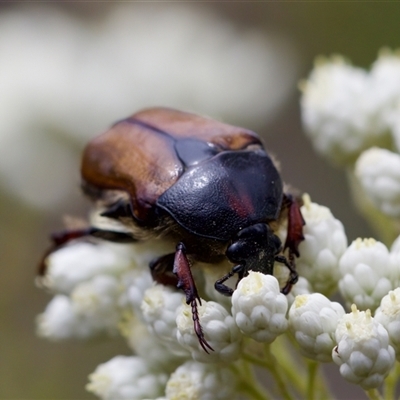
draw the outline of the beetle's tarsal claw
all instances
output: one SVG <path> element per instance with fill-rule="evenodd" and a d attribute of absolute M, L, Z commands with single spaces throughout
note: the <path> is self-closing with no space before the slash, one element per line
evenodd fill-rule
<path fill-rule="evenodd" d="M 192 316 L 194 324 L 194 329 L 197 336 L 200 344 L 204 351 L 209 354 L 209 350 L 214 351 L 214 350 L 205 339 L 203 331 L 201 326 L 199 317 L 198 312 L 196 300 L 193 300 L 191 303 L 192 312 Z"/>

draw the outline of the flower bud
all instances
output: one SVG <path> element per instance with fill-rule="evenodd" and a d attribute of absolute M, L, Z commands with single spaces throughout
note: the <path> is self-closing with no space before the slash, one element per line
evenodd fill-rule
<path fill-rule="evenodd" d="M 193 359 L 204 363 L 227 362 L 235 361 L 239 357 L 241 353 L 242 336 L 233 318 L 224 307 L 215 302 L 202 300 L 202 305 L 198 307 L 198 311 L 201 324 L 205 338 L 214 351 L 210 351 L 208 355 L 201 346 L 197 336 L 194 331 L 192 312 L 191 307 L 185 303 L 182 304 L 178 311 L 176 322 L 178 328 L 177 337 L 182 346 L 190 350 Z"/>
<path fill-rule="evenodd" d="M 169 399 L 189 399 L 218 400 L 233 399 L 237 397 L 237 380 L 231 370 L 222 366 L 215 364 L 206 364 L 190 361 L 180 366 L 171 376 L 167 383 L 166 390 L 166 397 Z"/>
<path fill-rule="evenodd" d="M 347 238 L 342 223 L 334 217 L 328 208 L 312 202 L 308 195 L 303 196 L 304 204 L 301 208 L 301 211 L 306 223 L 303 229 L 305 240 L 301 242 L 299 246 L 300 258 L 297 260 L 296 265 L 299 275 L 305 277 L 311 285 L 314 291 L 324 294 L 329 295 L 337 290 L 337 286 L 340 276 L 338 264 L 340 259 L 347 247 Z"/>
<path fill-rule="evenodd" d="M 375 116 L 375 106 L 371 92 L 369 76 L 366 71 L 352 66 L 339 57 L 333 57 L 329 59 L 319 59 L 316 64 L 307 81 L 302 86 L 303 94 L 301 100 L 302 119 L 306 132 L 311 139 L 316 150 L 333 161 L 340 164 L 347 164 L 353 161 L 363 149 L 367 148 L 371 143 L 379 141 L 386 132 L 386 126 L 382 126 Z"/>
<path fill-rule="evenodd" d="M 343 316 L 339 321 L 335 334 L 337 345 L 332 352 L 333 361 L 340 366 L 340 372 L 343 377 L 350 382 L 360 385 L 365 390 L 376 388 L 380 386 L 385 378 L 389 373 L 395 361 L 395 353 L 393 348 L 389 343 L 389 337 L 388 333 L 384 327 L 372 317 L 370 311 L 358 311 L 356 306 L 352 305 L 352 312 Z"/>
<path fill-rule="evenodd" d="M 259 272 L 250 271 L 249 275 L 240 281 L 232 297 L 232 314 L 238 327 L 246 336 L 250 336 L 257 341 L 271 343 L 279 335 L 286 331 L 288 324 L 286 317 L 286 313 L 288 308 L 288 302 L 286 296 L 281 293 L 277 279 L 273 276 L 263 274 Z"/>
<path fill-rule="evenodd" d="M 392 277 L 394 273 L 388 250 L 385 245 L 373 239 L 361 239 L 359 238 L 351 244 L 340 259 L 339 266 L 341 277 L 339 284 L 339 288 L 343 297 L 349 305 L 354 303 L 362 310 L 370 309 L 374 310 L 378 307 L 383 296 L 387 294 L 393 287 Z"/>
<path fill-rule="evenodd" d="M 99 365 L 93 373 L 89 375 L 89 382 L 86 387 L 88 391 L 93 393 L 104 400 L 113 400 L 117 399 L 124 400 L 141 400 L 145 398 L 155 398 L 162 395 L 165 384 L 167 380 L 167 375 L 162 373 L 154 373 L 143 358 L 137 357 L 118 356 L 105 363 Z"/>
<path fill-rule="evenodd" d="M 297 296 L 289 311 L 289 323 L 290 329 L 300 347 L 302 354 L 307 357 L 322 362 L 328 362 L 332 361 L 332 349 L 336 344 L 335 333 L 338 321 L 345 313 L 343 308 L 338 302 L 332 302 L 324 296 L 318 293 Z"/>
<path fill-rule="evenodd" d="M 378 209 L 383 213 L 391 217 L 400 217 L 400 155 L 399 155 L 388 150 L 375 147 L 372 147 L 361 154 L 356 163 L 355 168 L 355 173 L 365 194 Z"/>
<path fill-rule="evenodd" d="M 61 248 L 48 256 L 46 262 L 47 267 L 46 274 L 43 282 L 46 287 L 55 292 L 69 294 L 73 289 L 78 284 L 89 280 L 97 275 L 102 274 L 118 275 L 127 270 L 131 264 L 129 254 L 131 250 L 129 246 L 114 244 L 106 242 L 91 243 L 89 242 L 76 242 Z"/>
<path fill-rule="evenodd" d="M 393 347 L 395 351 L 397 361 L 400 361 L 400 293 L 400 288 L 396 288 L 394 291 L 390 291 L 387 295 L 382 298 L 380 306 L 375 313 L 375 320 L 382 324 L 385 328 L 389 335 L 390 343 Z"/>

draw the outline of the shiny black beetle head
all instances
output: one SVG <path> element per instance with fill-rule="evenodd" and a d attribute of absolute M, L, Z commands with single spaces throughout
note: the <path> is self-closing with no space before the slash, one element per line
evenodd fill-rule
<path fill-rule="evenodd" d="M 269 274 L 273 274 L 273 269 L 276 256 L 279 254 L 282 248 L 281 240 L 276 236 L 268 225 L 264 223 L 259 223 L 250 226 L 240 231 L 234 239 L 232 244 L 228 248 L 226 252 L 228 258 L 231 262 L 242 265 L 244 277 L 250 270 Z"/>

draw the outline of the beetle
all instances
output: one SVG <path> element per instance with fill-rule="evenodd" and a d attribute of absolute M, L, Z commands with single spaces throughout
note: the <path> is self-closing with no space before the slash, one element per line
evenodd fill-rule
<path fill-rule="evenodd" d="M 82 189 L 102 210 L 101 216 L 123 223 L 124 231 L 93 226 L 82 229 L 66 230 L 53 235 L 53 245 L 48 254 L 71 240 L 86 236 L 92 236 L 115 242 L 132 242 L 164 237 L 176 243 L 176 251 L 153 260 L 150 264 L 152 276 L 159 283 L 175 285 L 184 291 L 187 304 L 191 305 L 195 332 L 202 347 L 206 352 L 213 349 L 205 339 L 199 319 L 197 304 L 201 302 L 191 271 L 191 264 L 197 262 L 217 263 L 226 257 L 233 265 L 231 271 L 215 282 L 215 290 L 229 297 L 235 291 L 224 283 L 236 274 L 239 282 L 250 270 L 273 275 L 274 262 L 284 263 L 290 270 L 289 280 L 281 292 L 287 294 L 298 278 L 295 268 L 295 257 L 299 256 L 298 246 L 303 239 L 303 220 L 297 200 L 284 191 L 282 179 L 273 160 L 265 150 L 259 136 L 250 130 L 229 125 L 189 113 L 161 107 L 146 109 L 116 123 L 107 131 L 89 142 L 83 153 L 81 169 Z M 284 218 L 288 220 L 287 237 L 283 246 L 274 230 Z M 45 274 L 45 267 L 41 266 L 41 274 Z M 288 256 L 282 254 L 287 248 Z"/>

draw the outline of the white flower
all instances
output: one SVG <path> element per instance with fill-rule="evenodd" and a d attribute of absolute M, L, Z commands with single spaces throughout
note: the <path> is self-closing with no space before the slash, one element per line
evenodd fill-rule
<path fill-rule="evenodd" d="M 65 295 L 57 295 L 49 302 L 44 312 L 37 317 L 37 330 L 39 336 L 54 340 L 60 340 L 73 337 L 84 338 L 91 336 L 91 328 L 84 324 L 80 324 L 76 317 L 70 298 Z"/>
<path fill-rule="evenodd" d="M 183 303 L 179 309 L 176 321 L 178 330 L 177 335 L 178 341 L 185 347 L 190 350 L 193 359 L 204 363 L 227 362 L 235 361 L 240 356 L 241 352 L 242 336 L 233 318 L 224 307 L 219 304 L 212 301 L 205 302 L 202 298 L 202 305 L 198 307 L 198 312 L 205 339 L 214 351 L 210 350 L 207 354 L 200 344 L 197 336 L 194 331 L 192 312 L 190 305 Z"/>
<path fill-rule="evenodd" d="M 250 271 L 249 275 L 240 281 L 232 297 L 232 314 L 237 325 L 244 334 L 251 337 L 257 341 L 270 343 L 279 335 L 286 331 L 288 324 L 286 317 L 286 313 L 288 308 L 288 302 L 286 296 L 281 293 L 277 279 L 273 276 L 264 274 L 257 272 Z"/>
<path fill-rule="evenodd" d="M 347 238 L 342 223 L 334 217 L 328 208 L 312 202 L 308 195 L 303 196 L 304 204 L 301 208 L 301 211 L 306 223 L 303 229 L 305 240 L 300 243 L 299 248 L 300 257 L 296 262 L 296 267 L 300 276 L 305 277 L 311 285 L 314 291 L 329 295 L 336 291 L 340 275 L 338 266 L 340 258 L 347 247 Z"/>
<path fill-rule="evenodd" d="M 297 296 L 289 311 L 289 323 L 290 329 L 299 345 L 303 355 L 309 358 L 322 362 L 329 362 L 333 360 L 331 354 L 333 348 L 336 344 L 335 337 L 335 332 L 338 321 L 345 313 L 343 308 L 338 302 L 332 302 L 324 296 L 318 293 Z"/>
<path fill-rule="evenodd" d="M 164 386 L 167 380 L 167 374 L 155 373 L 149 367 L 144 359 L 137 357 L 118 356 L 105 363 L 98 366 L 94 372 L 89 375 L 89 382 L 86 387 L 88 391 L 93 393 L 104 400 L 141 400 L 145 398 L 155 398 L 162 395 L 164 390 Z"/>
<path fill-rule="evenodd" d="M 382 324 L 388 332 L 390 341 L 390 343 L 393 347 L 396 353 L 396 357 L 397 361 L 400 361 L 400 288 L 396 288 L 394 291 L 390 291 L 387 295 L 383 297 L 380 306 L 375 313 L 375 320 Z"/>
<path fill-rule="evenodd" d="M 337 162 L 344 162 L 365 146 L 365 137 L 369 130 L 369 117 L 362 110 L 362 101 L 367 84 L 367 73 L 361 69 L 354 68 L 338 57 L 331 60 L 318 61 L 308 80 L 303 86 L 303 95 L 301 100 L 302 120 L 307 133 L 312 140 L 317 151 Z"/>
<path fill-rule="evenodd" d="M 171 376 L 167 383 L 166 390 L 166 397 L 171 400 L 184 399 L 215 400 L 220 400 L 233 399 L 237 398 L 237 380 L 231 370 L 221 366 L 209 364 L 205 364 L 189 361 L 179 367 Z"/>
<path fill-rule="evenodd" d="M 236 123 L 249 122 L 260 125 L 273 115 L 293 88 L 295 76 L 296 62 L 292 46 L 275 32 L 267 36 L 263 31 L 239 29 L 228 20 L 201 8 L 188 9 L 178 5 L 158 8 L 138 7 L 132 12 L 123 5 L 117 5 L 95 19 L 82 19 L 46 6 L 33 10 L 4 10 L 0 17 L 0 52 L 2 59 L 0 70 L 0 104 L 2 111 L 0 126 L 2 145 L 0 149 L 0 175 L 8 190 L 35 206 L 47 209 L 65 199 L 76 183 L 76 175 L 69 172 L 76 163 L 72 147 L 67 146 L 71 140 L 83 141 L 117 120 L 145 107 L 159 105 L 188 109 Z M 68 140 L 60 139 L 59 135 L 66 135 Z"/>
<path fill-rule="evenodd" d="M 399 105 L 400 97 L 400 55 L 398 51 L 393 52 L 388 49 L 384 49 L 380 51 L 378 58 L 374 63 L 370 71 L 370 75 L 372 90 L 376 103 L 379 104 L 379 118 L 390 124 L 390 119 L 397 106 Z"/>
<path fill-rule="evenodd" d="M 351 244 L 340 259 L 339 266 L 341 277 L 339 284 L 339 288 L 342 295 L 348 305 L 355 303 L 362 310 L 370 309 L 374 310 L 378 307 L 383 296 L 387 294 L 393 287 L 393 276 L 397 273 L 393 268 L 388 249 L 385 245 L 373 239 L 365 239 L 363 240 L 359 238 Z"/>
<path fill-rule="evenodd" d="M 369 72 L 351 66 L 341 58 L 337 57 L 317 62 L 308 80 L 303 85 L 303 94 L 301 102 L 303 123 L 317 150 L 339 164 L 353 163 L 361 152 L 372 146 L 391 147 L 393 140 L 400 150 L 400 57 L 399 52 L 392 52 L 388 50 L 383 50 Z M 374 191 L 374 182 L 369 187 Z M 376 188 L 374 192 L 378 194 L 380 189 Z"/>
<path fill-rule="evenodd" d="M 82 283 L 76 286 L 72 292 L 70 297 L 63 295 L 59 295 L 55 296 L 45 309 L 44 313 L 38 316 L 38 331 L 39 335 L 54 340 L 70 338 L 87 338 L 102 333 L 117 334 L 117 327 L 120 317 L 120 310 L 118 306 L 118 301 L 120 294 L 120 286 L 118 280 L 113 277 L 105 275 L 99 275 L 89 281 Z"/>
<path fill-rule="evenodd" d="M 400 217 L 400 155 L 385 149 L 374 147 L 363 152 L 356 162 L 355 169 L 355 174 L 358 179 L 365 194 L 378 209 L 385 214 L 392 217 Z"/>
<path fill-rule="evenodd" d="M 160 284 L 155 284 L 144 292 L 141 308 L 143 319 L 154 334 L 158 338 L 169 347 L 170 351 L 178 355 L 187 355 L 188 353 L 186 349 L 182 348 L 181 344 L 177 340 L 177 331 L 178 331 L 176 319 L 184 297 L 183 292 L 179 291 L 179 292 L 174 289 Z"/>
<path fill-rule="evenodd" d="M 335 363 L 340 366 L 340 373 L 347 380 L 353 383 L 358 384 L 366 390 L 379 387 L 392 368 L 395 360 L 395 353 L 393 348 L 389 343 L 389 337 L 388 333 L 384 327 L 372 317 L 369 309 L 365 312 L 357 310 L 357 307 L 353 304 L 351 313 L 345 315 L 340 319 L 335 333 L 337 345 L 332 352 L 332 357 Z"/>
<path fill-rule="evenodd" d="M 171 373 L 184 361 L 186 361 L 190 355 L 188 351 L 186 354 L 186 358 L 171 351 L 171 347 L 164 341 L 158 338 L 147 325 L 141 321 L 134 315 L 128 313 L 124 315 L 123 322 L 119 324 L 120 331 L 127 341 L 129 346 L 134 352 L 138 356 L 145 359 L 149 366 L 155 371 L 159 371 Z"/>
<path fill-rule="evenodd" d="M 42 284 L 54 292 L 69 294 L 77 284 L 87 281 L 99 274 L 108 274 L 116 276 L 127 270 L 131 265 L 131 261 L 129 256 L 132 250 L 130 246 L 114 244 L 108 242 L 100 241 L 93 243 L 81 241 L 77 241 L 59 249 L 48 256 L 46 260 L 46 274 Z"/>

